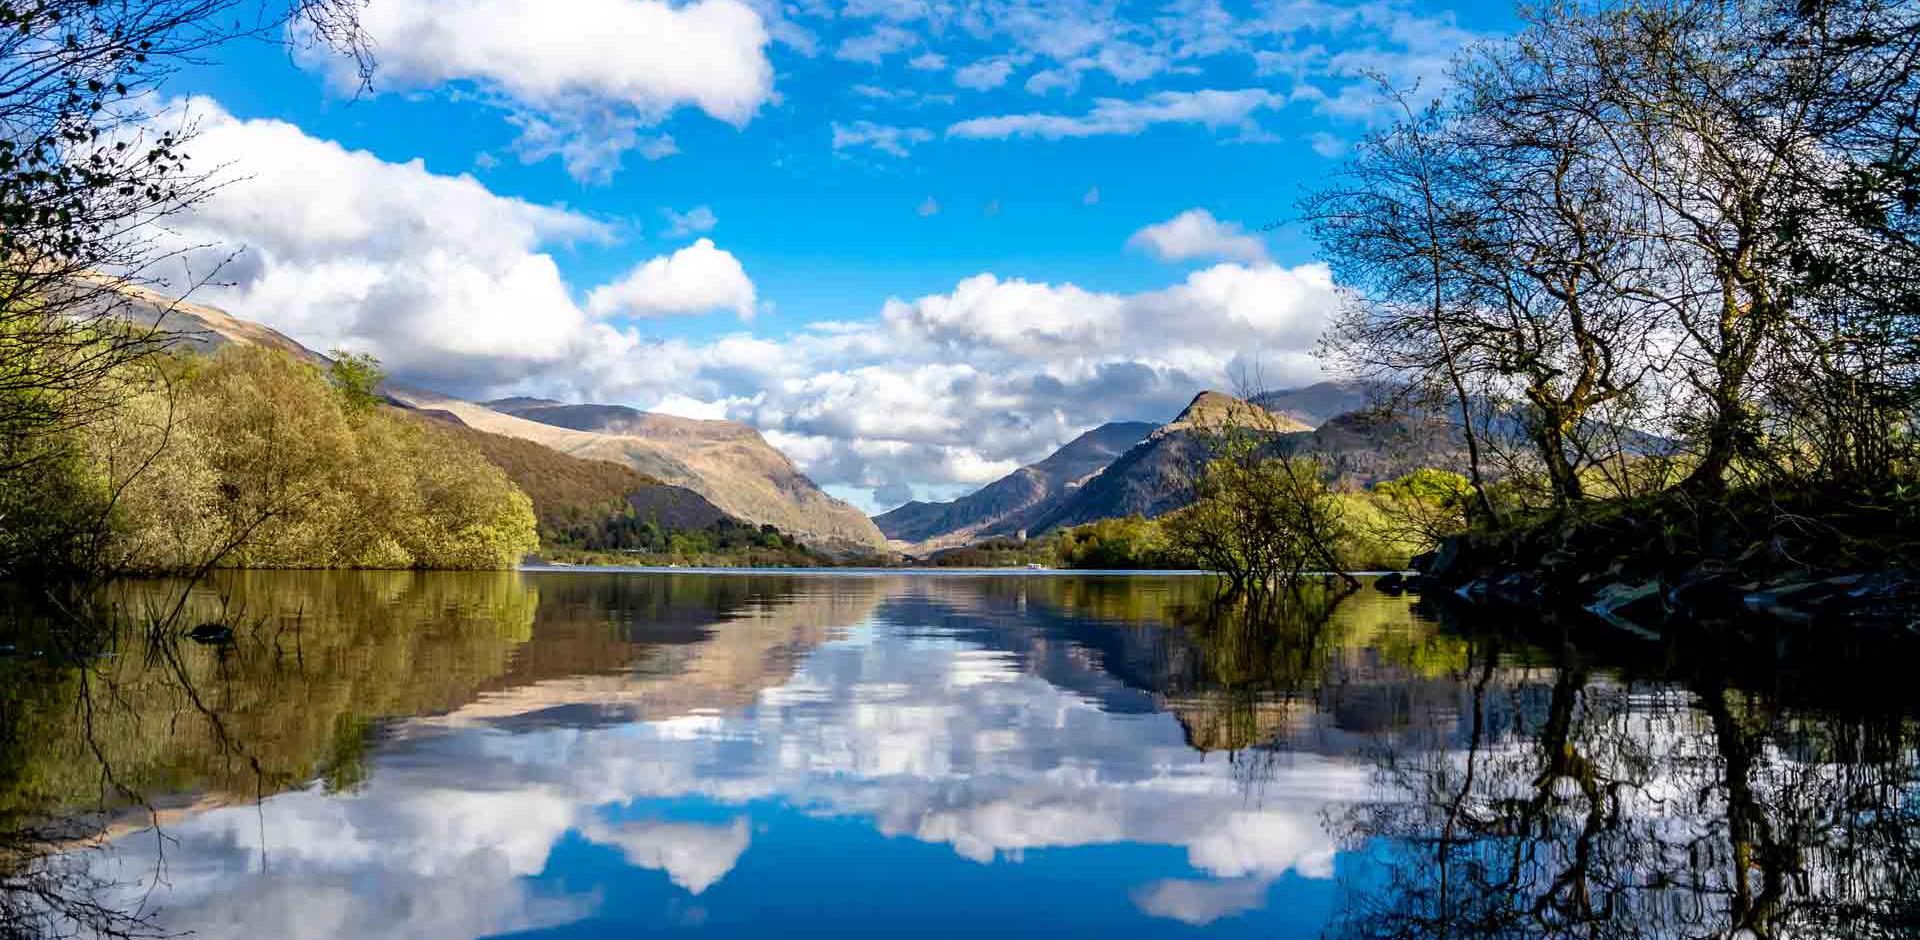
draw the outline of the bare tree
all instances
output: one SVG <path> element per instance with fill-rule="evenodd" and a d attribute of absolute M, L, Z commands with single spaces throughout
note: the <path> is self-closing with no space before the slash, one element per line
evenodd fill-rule
<path fill-rule="evenodd" d="M 1912 452 L 1920 393 L 1920 292 L 1913 288 L 1920 250 L 1920 13 L 1911 4 L 1872 0 L 1807 3 L 1688 0 L 1659 4 L 1546 5 L 1522 10 L 1527 27 L 1512 40 L 1476 47 L 1457 64 L 1448 96 L 1421 110 L 1388 89 L 1402 119 L 1361 144 L 1342 178 L 1303 206 L 1351 299 L 1326 344 L 1349 367 L 1372 377 L 1447 388 L 1458 408 L 1476 489 L 1484 495 L 1487 466 L 1503 463 L 1517 484 L 1537 469 L 1553 502 L 1576 505 L 1594 471 L 1618 494 L 1669 476 L 1632 466 L 1659 435 L 1693 452 L 1687 485 L 1706 494 L 1781 471 L 1863 481 L 1887 476 Z M 1525 453 L 1503 449 L 1503 428 L 1524 430 Z M 1493 417 L 1475 422 L 1477 396 Z"/>
<path fill-rule="evenodd" d="M 1461 334 L 1463 317 L 1474 302 L 1449 253 L 1461 220 L 1449 185 L 1457 176 L 1459 153 L 1448 131 L 1450 116 L 1437 102 L 1417 109 L 1409 95 L 1381 79 L 1378 84 L 1404 116 L 1394 127 L 1360 141 L 1338 184 L 1310 196 L 1301 206 L 1350 295 L 1338 321 L 1322 341 L 1328 352 L 1352 368 L 1394 382 L 1408 381 L 1446 389 L 1461 420 L 1477 514 L 1491 520 L 1496 516 L 1482 469 L 1482 436 L 1475 428 L 1475 394 L 1470 390 L 1485 369 Z"/>

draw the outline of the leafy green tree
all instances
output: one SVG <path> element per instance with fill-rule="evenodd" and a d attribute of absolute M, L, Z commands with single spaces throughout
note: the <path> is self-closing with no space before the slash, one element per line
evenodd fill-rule
<path fill-rule="evenodd" d="M 107 515 L 98 564 L 105 569 L 155 572 L 188 571 L 212 563 L 257 567 L 505 568 L 538 547 L 532 504 L 518 488 L 470 444 L 389 408 L 360 413 L 318 368 L 275 349 L 232 345 L 211 358 L 148 377 L 126 379 L 127 402 L 112 418 L 81 431 L 87 484 Z"/>
<path fill-rule="evenodd" d="M 358 354 L 334 348 L 330 354 L 331 361 L 327 370 L 327 377 L 330 384 L 341 397 L 348 411 L 357 415 L 372 411 L 382 400 L 378 390 L 384 376 L 378 359 L 370 354 Z"/>

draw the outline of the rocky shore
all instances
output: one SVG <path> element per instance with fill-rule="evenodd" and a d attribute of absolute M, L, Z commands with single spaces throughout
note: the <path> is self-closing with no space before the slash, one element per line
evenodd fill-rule
<path fill-rule="evenodd" d="M 1683 525 L 1674 525 L 1670 506 L 1646 505 L 1598 516 L 1555 516 L 1499 532 L 1475 531 L 1443 540 L 1436 550 L 1413 559 L 1416 574 L 1377 583 L 1382 591 L 1446 592 L 1472 604 L 1583 611 L 1621 627 L 1659 632 L 1673 625 L 1760 617 L 1791 624 L 1823 625 L 1920 633 L 1920 574 L 1895 550 L 1908 534 L 1878 518 L 1864 528 L 1847 519 L 1801 517 L 1793 527 L 1716 504 L 1713 514 L 1694 513 Z"/>

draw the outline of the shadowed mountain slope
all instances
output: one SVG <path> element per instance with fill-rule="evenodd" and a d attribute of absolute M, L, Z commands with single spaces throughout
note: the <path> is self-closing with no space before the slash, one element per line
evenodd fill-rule
<path fill-rule="evenodd" d="M 1464 464 L 1459 431 L 1442 419 L 1384 415 L 1367 407 L 1336 415 L 1315 429 L 1286 413 L 1275 413 L 1229 395 L 1210 391 L 1202 393 L 1172 422 L 1151 434 L 1029 525 L 1032 533 L 1136 514 L 1151 518 L 1185 506 L 1194 498 L 1192 483 L 1206 459 L 1208 431 L 1230 424 L 1270 433 L 1274 453 L 1319 457 L 1339 484 L 1365 487 L 1425 467 L 1453 468 Z M 1351 390 L 1323 388 L 1311 395 L 1276 399 L 1298 410 L 1341 403 Z"/>
<path fill-rule="evenodd" d="M 415 411 L 419 416 L 435 418 L 434 425 L 442 433 L 451 434 L 469 442 L 525 492 L 532 501 L 544 544 L 559 540 L 559 536 L 625 513 L 630 506 L 638 518 L 652 521 L 667 531 L 701 530 L 733 518 L 698 493 L 651 478 L 623 464 L 567 455 L 532 441 L 473 429 L 438 411 Z"/>
<path fill-rule="evenodd" d="M 1306 432 L 1306 427 L 1294 420 L 1268 412 L 1236 397 L 1208 390 L 1197 395 L 1174 421 L 1157 429 L 1087 481 L 1068 498 L 1057 503 L 1035 519 L 1031 531 L 1036 532 L 1135 514 L 1154 517 L 1185 505 L 1193 499 L 1192 480 L 1205 458 L 1207 433 L 1231 423 L 1257 428 L 1280 437 Z"/>
<path fill-rule="evenodd" d="M 1070 495 L 1087 477 L 1100 471 L 1125 451 L 1152 433 L 1158 425 L 1142 422 L 1114 422 L 1089 430 L 1037 463 L 1022 468 L 960 499 L 940 503 L 910 502 L 874 519 L 888 539 L 912 544 L 914 550 L 929 550 L 963 544 L 981 538 L 1014 534 L 1026 528 L 1054 504 Z"/>
<path fill-rule="evenodd" d="M 1295 389 L 1283 389 L 1253 395 L 1249 400 L 1275 413 L 1296 421 L 1309 428 L 1317 428 L 1339 415 L 1367 408 L 1384 397 L 1385 389 L 1369 383 L 1344 381 L 1327 381 Z"/>

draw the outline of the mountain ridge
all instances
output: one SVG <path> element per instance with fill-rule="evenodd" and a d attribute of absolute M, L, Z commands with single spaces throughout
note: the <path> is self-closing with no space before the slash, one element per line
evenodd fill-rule
<path fill-rule="evenodd" d="M 1180 414 L 1083 483 L 1075 492 L 1032 521 L 1031 534 L 1136 514 L 1152 518 L 1192 503 L 1194 479 L 1207 458 L 1206 435 L 1229 424 L 1270 436 L 1270 446 L 1276 455 L 1314 456 L 1324 461 L 1336 481 L 1363 487 L 1428 466 L 1460 465 L 1458 432 L 1443 421 L 1385 415 L 1367 406 L 1337 414 L 1313 428 L 1289 413 L 1276 413 L 1250 401 L 1210 390 L 1199 393 Z M 1257 396 L 1255 400 L 1287 402 L 1311 416 L 1303 407 L 1326 402 L 1373 401 L 1370 389 L 1348 383 L 1322 383 L 1299 391 L 1312 393 L 1288 400 L 1287 393 Z"/>
<path fill-rule="evenodd" d="M 1053 503 L 1067 495 L 1132 445 L 1159 427 L 1151 422 L 1109 422 L 1079 435 L 1038 462 L 1023 467 L 956 500 L 941 502 L 910 502 L 873 518 L 888 539 L 920 553 L 990 537 L 1016 535 Z"/>
<path fill-rule="evenodd" d="M 567 455 L 622 464 L 665 483 L 690 489 L 725 513 L 755 524 L 771 524 L 816 549 L 845 554 L 884 551 L 888 545 L 877 527 L 858 509 L 825 493 L 755 430 L 737 422 L 705 421 L 643 412 L 623 406 L 565 405 L 545 399 L 500 399 L 523 409 L 560 408 L 613 409 L 627 420 L 610 430 L 579 430 L 522 417 L 462 399 L 388 380 L 380 390 L 391 404 L 451 418 L 472 429 L 531 441 Z M 207 305 L 175 300 L 144 288 L 127 288 L 125 310 L 117 312 L 131 322 L 175 333 L 175 346 L 210 353 L 229 343 L 270 346 L 322 367 L 331 360 L 271 328 Z"/>

